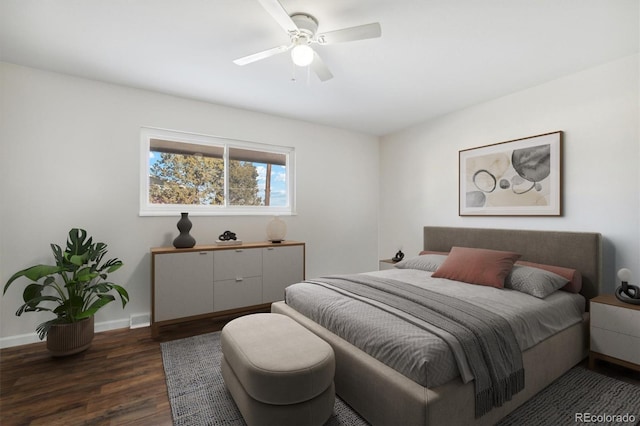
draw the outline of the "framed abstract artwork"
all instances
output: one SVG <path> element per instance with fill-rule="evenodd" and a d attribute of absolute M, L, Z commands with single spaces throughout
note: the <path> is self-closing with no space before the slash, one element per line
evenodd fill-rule
<path fill-rule="evenodd" d="M 557 131 L 540 135 L 459 151 L 459 216 L 558 216 L 562 214 L 561 198 L 562 169 L 562 131 Z"/>

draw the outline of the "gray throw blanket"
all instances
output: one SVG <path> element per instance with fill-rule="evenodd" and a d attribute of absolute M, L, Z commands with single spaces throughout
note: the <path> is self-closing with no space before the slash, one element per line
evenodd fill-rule
<path fill-rule="evenodd" d="M 461 300 L 395 280 L 367 275 L 337 275 L 305 282 L 322 285 L 327 284 L 365 298 L 384 303 L 450 333 L 460 342 L 474 377 L 475 391 L 475 413 L 477 419 L 495 406 L 500 406 L 518 392 L 524 388 L 524 372 L 521 352 L 511 328 L 505 319 L 492 312 Z"/>

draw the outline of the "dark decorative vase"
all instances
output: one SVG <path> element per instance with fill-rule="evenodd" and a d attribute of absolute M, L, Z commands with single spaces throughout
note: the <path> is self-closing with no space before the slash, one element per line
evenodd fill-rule
<path fill-rule="evenodd" d="M 180 233 L 173 241 L 174 247 L 179 248 L 190 248 L 195 246 L 196 241 L 189 233 L 192 227 L 192 223 L 188 217 L 188 213 L 184 212 L 181 215 L 181 219 L 177 222 L 177 227 Z"/>

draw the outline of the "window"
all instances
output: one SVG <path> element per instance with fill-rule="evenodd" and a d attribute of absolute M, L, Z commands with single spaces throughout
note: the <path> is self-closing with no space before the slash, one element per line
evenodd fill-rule
<path fill-rule="evenodd" d="M 290 147 L 276 146 L 195 134 L 150 128 L 141 128 L 141 139 L 140 215 L 173 215 L 177 212 L 186 211 L 194 215 L 230 215 L 295 214 L 294 191 L 294 149 Z"/>

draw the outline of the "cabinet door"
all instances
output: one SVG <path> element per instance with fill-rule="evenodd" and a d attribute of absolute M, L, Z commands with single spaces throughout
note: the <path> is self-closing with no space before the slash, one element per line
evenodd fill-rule
<path fill-rule="evenodd" d="M 261 249 L 257 248 L 251 249 L 241 249 L 219 250 L 214 253 L 214 281 L 229 280 L 234 280 L 238 278 L 254 277 L 262 275 L 262 258 Z"/>
<path fill-rule="evenodd" d="M 213 312 L 213 252 L 209 251 L 198 252 L 155 254 L 154 283 L 154 321 L 161 321 Z"/>
<path fill-rule="evenodd" d="M 284 289 L 290 285 L 304 280 L 304 245 L 294 246 L 270 247 L 262 249 L 263 257 L 263 303 L 267 303 L 284 299 Z"/>

